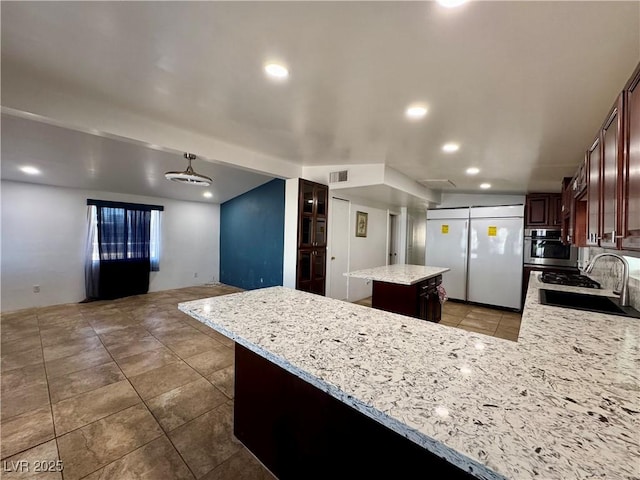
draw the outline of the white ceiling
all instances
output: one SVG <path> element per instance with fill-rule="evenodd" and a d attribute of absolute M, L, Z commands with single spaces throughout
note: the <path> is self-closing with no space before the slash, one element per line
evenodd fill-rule
<path fill-rule="evenodd" d="M 2 2 L 2 83 L 20 70 L 77 91 L 79 98 L 96 98 L 148 117 L 301 165 L 383 163 L 418 181 L 450 179 L 459 191 L 478 191 L 478 184 L 487 181 L 493 185 L 492 192 L 559 191 L 562 176 L 572 175 L 615 98 L 640 59 L 640 1 L 597 2 L 476 1 L 450 11 L 430 2 Z M 271 59 L 287 63 L 291 74 L 287 82 L 276 84 L 264 78 L 261 66 Z M 402 112 L 412 101 L 426 102 L 430 112 L 422 122 L 408 122 Z M 461 143 L 460 151 L 447 156 L 440 148 L 448 140 Z M 482 172 L 474 179 L 463 174 L 468 166 L 478 166 Z M 2 146 L 14 140 L 3 130 Z M 3 105 L 10 105 L 12 98 L 3 91 Z"/>
<path fill-rule="evenodd" d="M 213 184 L 209 187 L 192 186 L 169 181 L 164 178 L 165 171 L 184 171 L 188 164 L 182 152 L 168 152 L 130 141 L 82 132 L 20 117 L 3 114 L 1 122 L 2 137 L 1 150 L 1 179 L 76 188 L 212 203 L 222 203 L 271 180 L 268 176 L 196 159 L 192 164 L 195 171 L 213 179 Z M 41 170 L 39 175 L 26 175 L 19 168 L 27 165 Z M 203 197 L 203 192 L 212 192 L 212 198 Z"/>

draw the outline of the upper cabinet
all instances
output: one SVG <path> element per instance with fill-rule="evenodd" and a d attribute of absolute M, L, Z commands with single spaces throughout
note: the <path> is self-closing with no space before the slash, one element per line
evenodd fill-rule
<path fill-rule="evenodd" d="M 533 193 L 526 196 L 525 221 L 526 228 L 560 228 L 562 221 L 562 198 L 561 194 L 547 193 Z"/>
<path fill-rule="evenodd" d="M 640 64 L 625 89 L 624 96 L 624 120 L 623 150 L 621 174 L 622 182 L 621 190 L 622 236 L 622 248 L 627 249 L 640 250 L 640 85 Z"/>
<path fill-rule="evenodd" d="M 612 108 L 602 128 L 601 140 L 602 144 L 601 197 L 601 233 L 600 246 L 606 248 L 617 248 L 619 243 L 621 218 L 619 209 L 621 184 L 619 177 L 620 169 L 622 162 L 622 131 L 621 116 L 623 95 L 621 94 Z"/>
<path fill-rule="evenodd" d="M 587 236 L 586 241 L 586 245 L 591 246 L 598 246 L 600 238 L 600 208 L 601 186 L 600 182 L 602 165 L 601 158 L 601 145 L 600 136 L 598 136 L 593 143 L 591 147 L 587 152 L 587 207 L 586 230 Z"/>
<path fill-rule="evenodd" d="M 579 246 L 599 246 L 604 248 L 619 249 L 640 250 L 640 87 L 640 63 L 631 78 L 616 100 L 591 146 L 587 151 L 585 164 L 578 170 L 573 179 L 574 202 L 571 223 L 573 227 L 572 243 Z M 581 192 L 586 179 L 585 193 Z"/>

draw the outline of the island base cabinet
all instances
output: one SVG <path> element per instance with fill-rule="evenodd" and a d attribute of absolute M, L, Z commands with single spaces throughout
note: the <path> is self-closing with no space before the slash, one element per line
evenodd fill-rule
<path fill-rule="evenodd" d="M 374 420 L 244 347 L 235 344 L 235 377 L 234 434 L 278 479 L 347 479 L 370 478 L 417 478 L 470 479 L 474 477 Z"/>
<path fill-rule="evenodd" d="M 376 281 L 373 282 L 372 300 L 372 307 L 378 309 L 400 314 L 414 317 L 433 322 L 439 322 L 441 319 L 441 305 L 438 294 L 437 288 L 442 282 L 442 275 L 437 276 L 413 285 L 405 285 Z"/>

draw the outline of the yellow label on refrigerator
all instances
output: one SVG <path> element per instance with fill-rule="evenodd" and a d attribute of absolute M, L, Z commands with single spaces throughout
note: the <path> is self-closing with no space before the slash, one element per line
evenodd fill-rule
<path fill-rule="evenodd" d="M 488 236 L 497 236 L 497 227 L 495 226 L 489 226 L 488 229 Z"/>
<path fill-rule="evenodd" d="M 441 233 L 444 234 L 448 234 L 449 232 L 449 225 L 445 224 L 441 225 Z"/>

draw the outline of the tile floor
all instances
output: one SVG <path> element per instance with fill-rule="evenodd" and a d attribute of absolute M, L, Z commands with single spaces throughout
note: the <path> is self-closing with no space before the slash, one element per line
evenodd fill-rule
<path fill-rule="evenodd" d="M 517 341 L 520 327 L 521 318 L 521 314 L 516 312 L 500 310 L 482 306 L 474 305 L 451 301 L 448 301 L 443 304 L 441 325 L 445 325 L 513 341 Z M 355 303 L 367 306 L 371 306 L 371 296 L 353 303 Z"/>
<path fill-rule="evenodd" d="M 233 342 L 177 310 L 177 302 L 237 292 L 237 288 L 220 285 L 188 288 L 154 293 L 112 301 L 62 305 L 3 314 L 0 320 L 1 356 L 1 457 L 5 471 L 21 461 L 29 462 L 32 476 L 35 462 L 60 460 L 65 470 L 38 474 L 33 478 L 75 480 L 122 479 L 273 479 L 272 475 L 232 436 L 233 389 Z M 447 301 L 443 308 L 442 324 L 512 340 L 517 339 L 520 322 L 520 314 Z M 2 479 L 31 478 L 24 473 L 2 471 Z M 370 306 L 371 298 L 356 302 Z"/>
<path fill-rule="evenodd" d="M 20 460 L 29 461 L 32 476 L 36 461 L 62 461 L 64 471 L 37 474 L 34 478 L 71 480 L 80 479 L 269 479 L 273 478 L 232 435 L 233 385 L 233 342 L 177 310 L 177 302 L 231 293 L 240 290 L 227 286 L 186 288 L 105 302 L 63 305 L 4 314 L 1 318 L 1 457 L 5 471 Z M 24 473 L 2 471 L 2 479 L 31 478 Z"/>

